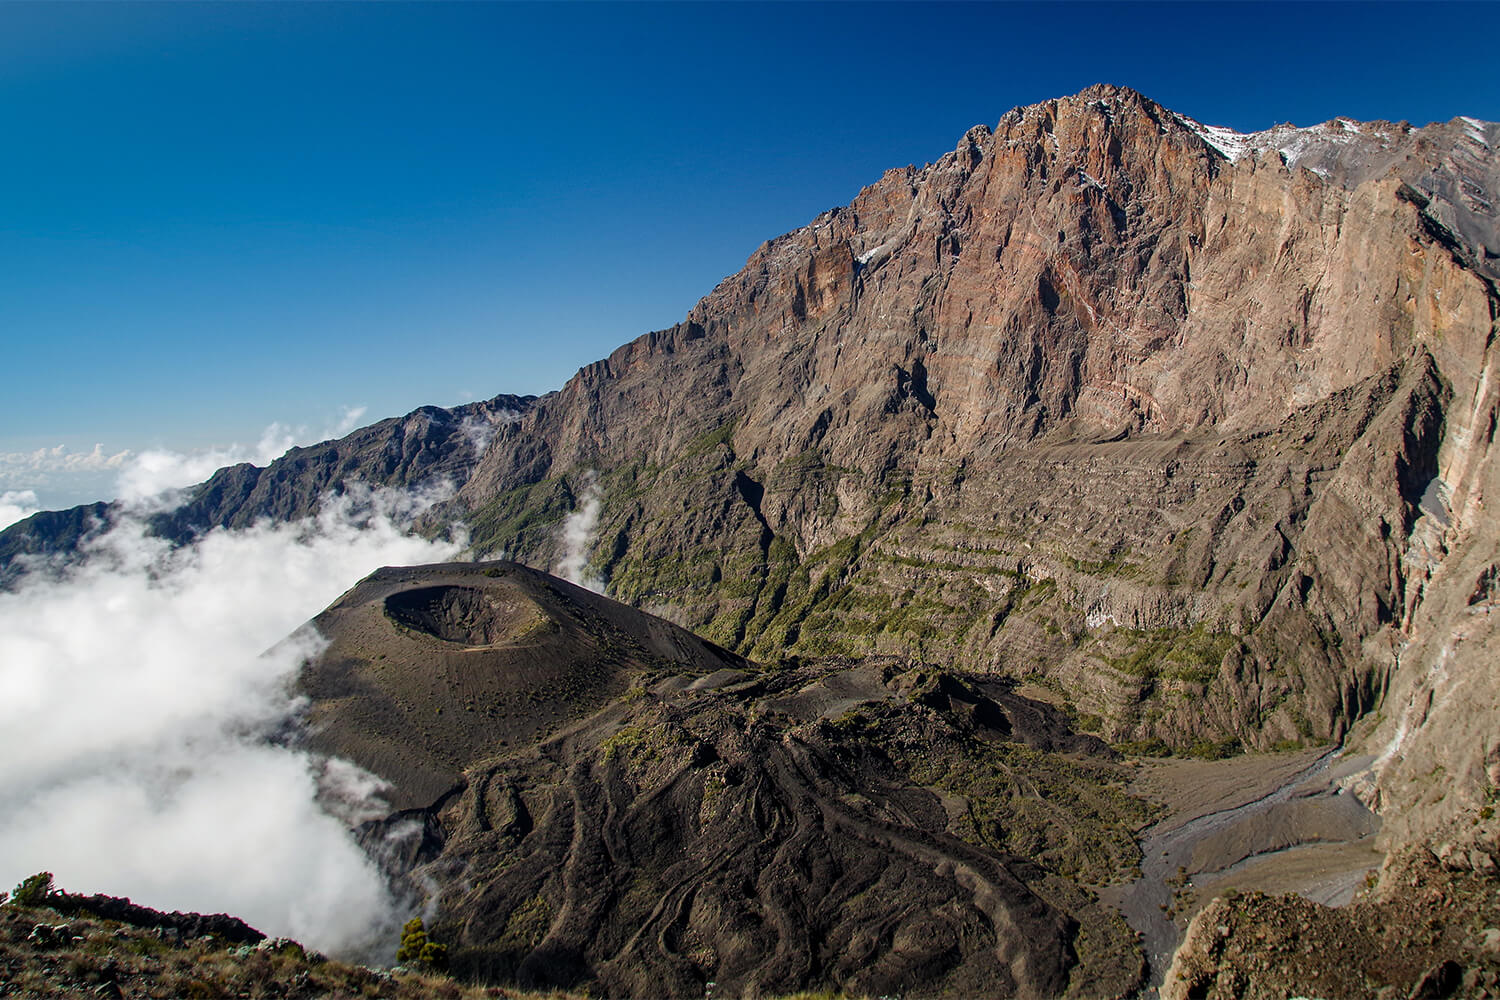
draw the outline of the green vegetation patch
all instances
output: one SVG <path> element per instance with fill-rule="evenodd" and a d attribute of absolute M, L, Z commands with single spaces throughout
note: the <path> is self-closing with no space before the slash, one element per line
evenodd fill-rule
<path fill-rule="evenodd" d="M 1122 558 L 1112 556 L 1100 561 L 1083 560 L 1060 554 L 1057 558 L 1076 572 L 1094 576 L 1117 576 L 1128 577 L 1136 575 L 1140 570 L 1140 566 Z"/>
<path fill-rule="evenodd" d="M 552 918 L 551 907 L 543 896 L 539 893 L 519 904 L 509 916 L 498 944 L 501 949 L 528 952 L 533 950 L 542 942 L 550 926 Z"/>
<path fill-rule="evenodd" d="M 729 446 L 732 452 L 732 439 L 738 424 L 738 418 L 731 418 L 724 423 L 699 435 L 689 442 L 676 456 L 676 462 L 684 462 L 697 457 L 721 445 Z"/>
<path fill-rule="evenodd" d="M 576 500 L 562 477 L 554 477 L 500 494 L 468 517 L 472 551 L 487 552 L 503 549 L 513 557 L 545 547 L 564 517 L 576 507 Z"/>
<path fill-rule="evenodd" d="M 1111 667 L 1133 677 L 1175 680 L 1206 684 L 1216 676 L 1221 663 L 1230 651 L 1241 647 L 1240 637 L 1228 632 L 1212 631 L 1202 624 L 1190 630 L 1165 628 L 1151 630 L 1115 629 L 1100 641 L 1120 651 L 1118 655 L 1106 655 L 1102 657 Z"/>
<path fill-rule="evenodd" d="M 973 844 L 1031 859 L 1052 872 L 1080 882 L 1100 885 L 1122 880 L 1140 861 L 1140 852 L 1132 832 L 1150 820 L 1150 806 L 1126 791 L 1123 775 L 1115 764 L 1040 751 L 1015 743 L 990 744 L 967 743 L 960 754 L 927 754 L 907 762 L 910 779 L 966 800 L 968 811 L 953 831 Z"/>
<path fill-rule="evenodd" d="M 683 760 L 682 749 L 693 744 L 693 738 L 678 725 L 658 720 L 627 724 L 599 743 L 603 762 L 619 762 L 635 780 L 644 780 L 661 765 L 674 766 Z"/>

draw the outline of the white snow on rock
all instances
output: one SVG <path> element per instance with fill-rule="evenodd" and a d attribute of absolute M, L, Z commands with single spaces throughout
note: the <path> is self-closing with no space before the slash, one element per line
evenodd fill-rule
<path fill-rule="evenodd" d="M 1258 155 L 1274 150 L 1281 154 L 1288 167 L 1292 167 L 1311 151 L 1333 145 L 1345 145 L 1356 141 L 1356 137 L 1366 134 L 1361 124 L 1346 118 L 1337 118 L 1327 123 L 1306 127 L 1299 127 L 1285 124 L 1255 133 L 1240 133 L 1226 127 L 1205 125 L 1179 113 L 1176 118 L 1231 162 L 1236 162 L 1248 153 Z M 1375 131 L 1374 136 L 1380 139 L 1388 138 L 1383 134 Z M 1326 177 L 1326 171 L 1316 171 Z"/>
<path fill-rule="evenodd" d="M 1232 162 L 1236 161 L 1251 149 L 1250 142 L 1251 136 L 1237 132 L 1225 127 L 1203 125 L 1189 118 L 1179 115 L 1179 119 L 1206 142 Z"/>
<path fill-rule="evenodd" d="M 1464 123 L 1466 136 L 1472 141 L 1489 148 L 1485 127 L 1485 123 L 1467 116 L 1460 116 L 1459 120 Z"/>

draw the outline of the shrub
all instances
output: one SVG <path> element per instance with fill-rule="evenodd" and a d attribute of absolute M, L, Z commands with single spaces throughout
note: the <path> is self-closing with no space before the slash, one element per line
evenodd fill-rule
<path fill-rule="evenodd" d="M 428 940 L 423 946 L 420 953 L 420 963 L 425 967 L 434 971 L 442 971 L 446 969 L 448 963 L 447 946 L 439 943 Z"/>
<path fill-rule="evenodd" d="M 448 965 L 447 946 L 430 940 L 421 917 L 414 917 L 403 926 L 400 944 L 396 956 L 398 962 L 418 965 L 430 971 L 444 971 Z"/>
<path fill-rule="evenodd" d="M 53 875 L 49 872 L 40 872 L 25 879 L 11 891 L 11 898 L 14 905 L 24 907 L 32 907 L 44 905 L 53 891 Z"/>
<path fill-rule="evenodd" d="M 400 944 L 395 957 L 399 963 L 412 962 L 420 960 L 421 952 L 427 941 L 424 923 L 420 917 L 414 917 L 403 926 Z"/>

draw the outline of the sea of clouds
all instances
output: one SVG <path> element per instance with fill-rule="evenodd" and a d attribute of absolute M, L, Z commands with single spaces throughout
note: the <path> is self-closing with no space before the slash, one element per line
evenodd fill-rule
<path fill-rule="evenodd" d="M 162 495 L 203 481 L 219 468 L 247 462 L 263 467 L 293 446 L 340 437 L 357 427 L 366 411 L 364 407 L 345 407 L 336 422 L 315 432 L 307 427 L 273 423 L 267 426 L 256 443 L 248 445 L 238 443 L 189 451 L 156 448 L 108 452 L 100 442 L 88 451 L 75 451 L 62 444 L 26 452 L 0 452 L 0 530 L 43 509 L 56 509 L 99 500 L 118 500 L 139 504 L 149 501 L 160 506 Z"/>
<path fill-rule="evenodd" d="M 346 762 L 329 761 L 267 741 L 294 720 L 298 706 L 288 683 L 323 640 L 301 626 L 359 579 L 382 565 L 430 563 L 456 557 L 463 539 L 430 541 L 408 533 L 413 519 L 442 495 L 357 489 L 326 498 L 318 515 L 303 521 L 210 532 L 191 546 L 175 549 L 147 535 L 139 512 L 161 508 L 147 488 L 205 474 L 204 467 L 138 461 L 128 471 L 138 504 L 110 530 L 86 543 L 82 559 L 69 567 L 32 573 L 18 591 L 0 595 L 0 886 L 46 869 L 69 891 L 117 894 L 156 908 L 233 913 L 268 934 L 290 936 L 318 949 L 355 958 L 387 953 L 404 910 L 350 833 L 350 824 L 380 812 L 379 782 Z"/>

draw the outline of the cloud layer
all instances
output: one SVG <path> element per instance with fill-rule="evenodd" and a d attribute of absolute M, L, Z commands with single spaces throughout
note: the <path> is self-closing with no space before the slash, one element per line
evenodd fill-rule
<path fill-rule="evenodd" d="M 107 453 L 102 444 L 95 444 L 90 452 L 74 452 L 63 445 L 26 452 L 0 453 L 0 489 L 46 497 L 43 506 L 54 507 L 99 500 L 121 499 L 132 504 L 203 481 L 219 468 L 247 462 L 264 467 L 295 445 L 341 437 L 358 426 L 366 411 L 364 407 L 345 407 L 336 423 L 314 434 L 306 427 L 290 427 L 276 422 L 266 427 L 256 445 L 239 444 L 182 452 L 163 448 Z M 0 529 L 7 525 L 5 501 L 0 495 Z"/>
<path fill-rule="evenodd" d="M 107 454 L 102 444 L 95 444 L 90 452 L 75 452 L 60 444 L 54 447 L 27 452 L 0 452 L 0 490 L 22 492 L 48 497 L 48 503 L 54 503 L 52 497 L 64 497 L 71 503 L 100 499 L 111 492 L 113 484 L 133 454 L 127 450 Z"/>
<path fill-rule="evenodd" d="M 130 519 L 90 544 L 84 563 L 49 579 L 34 573 L 21 591 L 0 597 L 0 886 L 45 868 L 70 890 L 126 895 L 157 908 L 234 913 L 267 933 L 291 936 L 320 949 L 350 955 L 383 948 L 398 916 L 381 878 L 349 835 L 346 821 L 368 817 L 375 783 L 350 766 L 267 744 L 264 739 L 296 710 L 286 683 L 322 640 L 306 631 L 281 641 L 360 578 L 381 565 L 441 561 L 459 552 L 460 542 L 432 542 L 406 534 L 403 526 L 433 498 L 357 490 L 326 502 L 317 518 L 237 532 L 212 531 L 192 547 L 171 551 Z M 342 821 L 317 806 L 320 784 L 335 796 Z"/>

